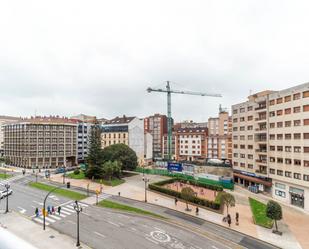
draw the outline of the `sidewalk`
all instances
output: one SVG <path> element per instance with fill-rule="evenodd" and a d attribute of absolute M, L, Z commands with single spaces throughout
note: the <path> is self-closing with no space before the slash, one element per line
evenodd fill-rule
<path fill-rule="evenodd" d="M 232 222 L 231 229 L 235 230 L 278 246 L 284 248 L 291 249 L 289 248 L 300 249 L 302 248 L 294 236 L 295 230 L 291 231 L 290 227 L 286 224 L 287 220 L 278 223 L 279 227 L 283 232 L 283 236 L 280 236 L 273 234 L 271 229 L 265 229 L 254 224 L 252 218 L 252 214 L 248 200 L 248 196 L 246 197 L 239 198 L 235 191 L 233 193 L 236 199 L 236 207 L 230 208 L 229 212 L 232 218 Z M 147 201 L 152 204 L 154 204 L 194 216 L 195 216 L 195 206 L 190 205 L 191 212 L 185 211 L 186 205 L 184 202 L 178 201 L 177 205 L 175 205 L 174 198 L 168 197 L 152 191 L 147 191 Z M 104 193 L 108 194 L 117 195 L 120 191 L 121 196 L 135 200 L 144 201 L 144 189 L 142 184 L 138 183 L 135 183 L 131 180 L 125 183 L 115 187 L 104 190 Z M 222 221 L 224 215 L 206 209 L 200 208 L 199 213 L 199 218 L 227 227 L 229 226 Z M 235 215 L 237 211 L 240 216 L 240 221 L 239 226 L 235 226 Z M 299 238 L 301 234 L 296 238 L 303 242 L 303 248 L 309 248 L 304 240 Z M 146 175 L 153 181 L 154 176 L 150 175 Z M 136 176 L 140 178 L 143 176 Z"/>
<path fill-rule="evenodd" d="M 65 235 L 58 232 L 49 227 L 48 226 L 44 232 L 42 227 L 34 222 L 16 212 L 11 212 L 7 214 L 1 214 L 0 222 L 0 226 L 16 236 L 27 242 L 33 246 L 38 249 L 76 249 L 76 241 L 75 239 Z M 88 246 L 82 244 L 79 248 L 90 249 Z"/>

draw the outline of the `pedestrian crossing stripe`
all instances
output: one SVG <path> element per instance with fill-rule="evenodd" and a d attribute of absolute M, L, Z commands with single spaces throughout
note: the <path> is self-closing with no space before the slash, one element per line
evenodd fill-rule
<path fill-rule="evenodd" d="M 15 176 L 14 176 L 8 179 L 7 179 L 0 181 L 0 185 L 3 186 L 6 184 L 10 183 L 16 180 L 23 178 L 25 176 L 19 175 Z"/>

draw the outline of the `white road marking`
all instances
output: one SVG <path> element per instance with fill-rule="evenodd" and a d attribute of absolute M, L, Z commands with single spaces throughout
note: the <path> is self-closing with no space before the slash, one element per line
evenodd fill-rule
<path fill-rule="evenodd" d="M 61 220 L 61 218 L 55 215 L 53 215 L 49 217 L 53 217 L 51 218 L 58 220 Z"/>
<path fill-rule="evenodd" d="M 48 217 L 45 217 L 45 221 L 46 220 L 53 223 L 56 221 Z M 41 215 L 40 217 L 43 219 L 43 217 Z"/>
<path fill-rule="evenodd" d="M 30 206 L 35 209 L 37 207 L 34 206 Z"/>
<path fill-rule="evenodd" d="M 148 237 L 145 237 L 147 240 L 152 242 L 153 243 L 158 244 L 156 245 L 160 244 L 156 241 L 155 241 Z"/>
<path fill-rule="evenodd" d="M 65 207 L 62 207 L 61 210 L 63 210 L 63 209 L 67 212 L 71 213 L 75 212 L 75 210 L 69 209 Z"/>
<path fill-rule="evenodd" d="M 27 210 L 21 207 L 17 207 L 21 210 L 19 212 L 22 214 L 24 214 L 26 211 Z"/>
<path fill-rule="evenodd" d="M 79 206 L 80 205 L 84 207 L 88 207 L 89 205 L 79 202 Z"/>
<path fill-rule="evenodd" d="M 108 223 L 118 227 L 121 227 L 119 225 L 113 222 L 109 221 L 107 221 Z"/>
<path fill-rule="evenodd" d="M 33 202 L 39 205 L 43 206 L 43 203 L 33 200 Z"/>
<path fill-rule="evenodd" d="M 37 217 L 38 218 L 34 218 L 34 220 L 42 224 L 43 224 L 43 220 Z M 51 223 L 45 222 L 45 225 L 49 225 Z"/>
<path fill-rule="evenodd" d="M 132 227 L 128 228 L 134 231 L 138 231 L 138 230 Z"/>
<path fill-rule="evenodd" d="M 217 249 L 219 249 L 217 247 L 213 245 L 212 248 Z"/>
<path fill-rule="evenodd" d="M 67 208 L 71 209 L 75 211 L 74 207 L 70 205 L 66 205 L 66 209 Z M 64 208 L 64 207 L 63 206 L 63 208 Z"/>
<path fill-rule="evenodd" d="M 106 236 L 100 233 L 96 232 L 93 233 L 103 238 L 106 238 Z"/>
<path fill-rule="evenodd" d="M 119 225 L 122 226 L 125 224 L 118 222 Z"/>
<path fill-rule="evenodd" d="M 162 233 L 166 233 L 165 232 L 164 230 L 160 228 L 154 227 L 154 229 L 161 231 Z"/>
<path fill-rule="evenodd" d="M 171 241 L 171 238 L 167 233 L 159 231 L 152 231 L 150 234 L 150 235 L 152 238 L 153 239 L 159 242 L 166 243 Z"/>
<path fill-rule="evenodd" d="M 61 210 L 61 213 L 63 213 L 67 215 L 71 215 L 71 213 Z"/>

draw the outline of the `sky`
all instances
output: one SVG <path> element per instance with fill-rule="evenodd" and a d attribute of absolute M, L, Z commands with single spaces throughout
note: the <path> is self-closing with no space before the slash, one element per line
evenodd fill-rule
<path fill-rule="evenodd" d="M 249 94 L 267 89 L 278 90 L 309 82 L 309 1 L 261 0 L 186 0 L 121 0 L 105 1 L 55 0 L 51 1 L 41 0 L 0 1 L 0 115 L 24 116 L 43 115 L 71 116 L 81 113 L 107 118 L 124 115 L 143 117 L 158 113 L 166 114 L 166 94 L 146 92 L 147 87 L 164 88 L 168 79 L 173 89 L 222 94 L 222 98 L 181 95 L 172 94 L 172 116 L 177 121 L 186 120 L 205 121 L 210 117 L 217 117 L 219 104 L 230 110 L 231 105 L 245 101 Z"/>

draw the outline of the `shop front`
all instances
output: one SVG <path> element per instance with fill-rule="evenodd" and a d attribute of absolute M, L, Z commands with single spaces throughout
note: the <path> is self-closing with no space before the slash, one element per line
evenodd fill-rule
<path fill-rule="evenodd" d="M 253 186 L 257 187 L 260 192 L 271 192 L 271 190 L 272 184 L 271 179 L 264 177 L 259 176 L 254 174 L 254 173 L 238 171 L 234 171 L 233 175 L 235 184 L 238 184 L 246 188 L 251 189 L 249 188 Z"/>

